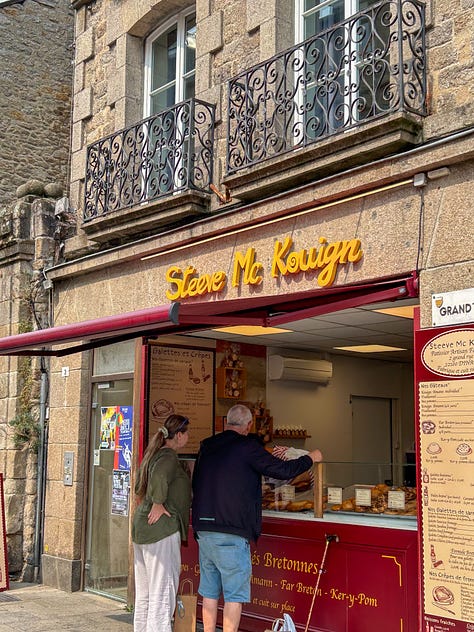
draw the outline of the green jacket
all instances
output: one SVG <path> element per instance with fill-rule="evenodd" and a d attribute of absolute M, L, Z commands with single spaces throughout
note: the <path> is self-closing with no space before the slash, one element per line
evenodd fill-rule
<path fill-rule="evenodd" d="M 132 530 L 132 541 L 137 544 L 148 544 L 156 542 L 178 531 L 183 541 L 187 539 L 191 498 L 191 481 L 179 462 L 176 452 L 170 448 L 161 448 L 150 462 L 147 491 L 144 499 L 136 509 L 133 519 Z M 148 525 L 148 515 L 153 503 L 163 504 L 171 516 L 162 515 L 156 524 Z"/>

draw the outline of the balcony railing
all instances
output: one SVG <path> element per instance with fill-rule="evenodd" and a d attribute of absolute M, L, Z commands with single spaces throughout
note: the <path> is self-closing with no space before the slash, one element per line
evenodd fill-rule
<path fill-rule="evenodd" d="M 229 86 L 227 169 L 228 175 L 271 158 L 311 144 L 335 134 L 357 127 L 366 122 L 397 112 L 425 115 L 426 88 L 425 31 L 424 5 L 416 0 L 384 0 L 292 48 L 250 69 L 231 80 Z"/>
<path fill-rule="evenodd" d="M 191 189 L 195 190 L 208 191 L 212 178 L 214 127 L 214 106 L 195 99 L 190 99 L 139 122 L 131 127 L 117 132 L 89 146 L 87 152 L 85 192 L 84 222 L 90 221 L 115 211 Z"/>

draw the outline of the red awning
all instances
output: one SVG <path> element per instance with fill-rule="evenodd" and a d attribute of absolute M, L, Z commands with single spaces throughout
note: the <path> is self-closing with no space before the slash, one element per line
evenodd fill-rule
<path fill-rule="evenodd" d="M 328 313 L 370 304 L 418 296 L 417 274 L 413 273 L 398 277 L 380 279 L 376 281 L 330 288 L 317 288 L 303 292 L 270 296 L 261 296 L 257 294 L 252 298 L 201 302 L 175 303 L 118 315 L 86 321 L 0 338 L 0 355 L 47 355 L 62 356 L 142 336 L 152 337 L 161 334 L 190 332 L 219 326 L 248 325 L 275 326 Z M 59 349 L 51 349 L 56 345 L 68 345 Z"/>
<path fill-rule="evenodd" d="M 128 313 L 65 325 L 58 326 L 0 338 L 0 355 L 65 355 L 97 346 L 101 346 L 122 340 L 140 336 L 150 330 L 173 328 L 178 323 L 177 316 L 179 305 L 175 303 L 170 305 L 160 306 Z M 85 340 L 90 342 L 53 351 L 46 348 L 52 345 L 65 344 Z"/>

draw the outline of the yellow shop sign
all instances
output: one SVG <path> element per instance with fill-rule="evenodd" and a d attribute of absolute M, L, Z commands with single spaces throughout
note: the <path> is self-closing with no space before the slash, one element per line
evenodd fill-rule
<path fill-rule="evenodd" d="M 271 276 L 275 278 L 312 271 L 319 271 L 317 278 L 318 286 L 327 287 L 333 285 L 339 265 L 359 262 L 363 255 L 360 239 L 345 240 L 329 243 L 325 237 L 319 237 L 319 246 L 299 250 L 293 249 L 293 241 L 292 237 L 287 237 L 282 241 L 276 240 L 271 265 Z M 172 287 L 166 291 L 166 295 L 169 300 L 176 300 L 213 293 L 218 293 L 224 290 L 227 284 L 227 273 L 221 270 L 210 273 L 200 274 L 192 264 L 187 267 L 183 269 L 178 266 L 171 266 L 166 272 L 166 280 Z M 232 286 L 237 287 L 241 285 L 258 285 L 262 283 L 264 278 L 264 265 L 257 260 L 255 248 L 249 247 L 244 254 L 238 251 L 235 254 L 232 267 Z"/>

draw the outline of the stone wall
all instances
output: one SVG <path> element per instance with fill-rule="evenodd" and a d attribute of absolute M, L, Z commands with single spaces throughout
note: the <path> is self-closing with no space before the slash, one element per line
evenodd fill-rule
<path fill-rule="evenodd" d="M 76 49 L 74 91 L 74 109 L 72 139 L 71 204 L 78 212 L 79 224 L 83 205 L 87 145 L 143 118 L 143 79 L 144 45 L 147 36 L 172 16 L 193 3 L 174 0 L 148 0 L 138 3 L 134 0 L 124 0 L 119 3 L 109 0 L 84 1 L 76 0 Z M 218 186 L 225 172 L 227 105 L 227 81 L 242 70 L 294 44 L 294 2 L 280 0 L 196 0 L 197 28 L 196 71 L 196 96 L 217 106 L 215 144 L 215 181 Z M 428 91 L 427 102 L 429 114 L 423 125 L 424 140 L 440 137 L 474 125 L 474 102 L 469 77 L 474 76 L 474 62 L 472 36 L 474 16 L 471 2 L 453 4 L 444 0 L 435 6 L 431 1 L 426 2 L 426 18 Z M 79 238 L 68 245 L 71 258 L 75 251 L 83 253 L 92 246 L 86 236 L 79 230 Z M 213 211 L 218 209 L 218 200 L 213 197 L 211 201 Z"/>
<path fill-rule="evenodd" d="M 115 131 L 141 120 L 143 115 L 144 48 L 146 37 L 173 16 L 194 4 L 189 0 L 150 0 L 137 5 L 136 0 L 128 0 L 118 3 L 108 0 L 98 0 L 78 8 L 76 19 L 76 45 L 71 177 L 70 189 L 72 206 L 80 211 L 83 205 L 87 145 Z M 262 3 L 255 0 L 217 0 L 211 4 L 208 0 L 197 0 L 195 4 L 197 21 L 196 80 L 196 97 L 217 105 L 216 154 L 225 156 L 225 89 L 227 80 L 243 68 L 268 57 L 292 43 L 293 24 L 286 0 L 266 0 Z M 225 164 L 216 158 L 217 182 Z"/>
<path fill-rule="evenodd" d="M 40 405 L 40 379 L 48 370 L 47 359 L 0 356 L 0 470 L 5 478 L 6 531 L 8 552 L 9 573 L 26 581 L 33 581 L 39 560 L 39 548 L 36 547 L 37 509 L 38 478 L 37 474 L 38 454 L 42 455 L 41 446 L 41 434 L 38 423 L 41 418 Z M 19 187 L 20 198 L 14 203 L 0 209 L 0 336 L 12 335 L 49 325 L 49 300 L 43 285 L 43 269 L 53 263 L 56 250 L 56 223 L 54 199 L 34 196 L 32 190 L 44 192 L 44 187 L 38 180 Z M 50 189 L 60 195 L 63 189 L 58 185 L 50 185 Z M 22 425 L 11 425 L 16 420 Z"/>
<path fill-rule="evenodd" d="M 73 42 L 73 12 L 67 0 L 27 0 L 0 8 L 0 207 L 14 199 L 16 188 L 30 178 L 38 178 L 43 181 L 59 180 L 64 188 L 67 184 L 69 152 Z"/>

